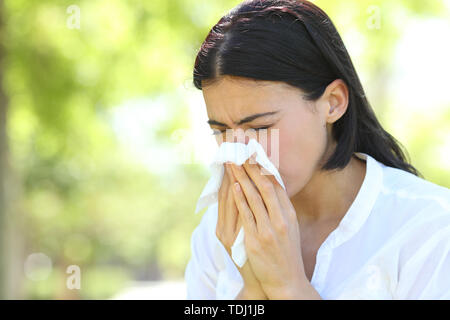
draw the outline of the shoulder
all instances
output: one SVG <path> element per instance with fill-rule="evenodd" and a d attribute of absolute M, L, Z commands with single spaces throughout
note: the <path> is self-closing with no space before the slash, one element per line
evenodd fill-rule
<path fill-rule="evenodd" d="M 450 215 L 450 189 L 440 185 L 433 183 L 406 171 L 388 166 L 382 165 L 383 175 L 383 181 L 381 189 L 381 194 L 384 200 L 390 202 L 395 201 L 395 204 L 413 209 L 414 212 L 428 211 L 439 212 L 444 215 Z"/>
<path fill-rule="evenodd" d="M 217 248 L 218 239 L 215 235 L 215 227 L 217 219 L 217 205 L 210 205 L 203 215 L 199 223 L 192 233 L 191 238 L 191 257 L 185 269 L 185 277 L 188 299 L 214 299 L 216 295 L 215 289 L 220 269 L 220 257 Z"/>
<path fill-rule="evenodd" d="M 218 248 L 219 241 L 216 236 L 215 232 L 216 228 L 218 213 L 218 204 L 216 203 L 207 208 L 202 217 L 200 222 L 194 230 L 191 237 L 191 244 L 192 254 L 198 259 L 199 263 L 205 267 L 216 269 L 218 268 L 219 261 Z"/>
<path fill-rule="evenodd" d="M 383 182 L 381 187 L 379 204 L 382 214 L 385 218 L 384 222 L 392 231 L 391 240 L 397 239 L 400 246 L 400 265 L 404 265 L 407 261 L 426 260 L 433 256 L 433 252 L 447 249 L 450 242 L 450 189 L 431 182 L 403 170 L 382 165 L 383 175 Z M 445 256 L 448 252 L 440 252 Z"/>
<path fill-rule="evenodd" d="M 410 255 L 426 241 L 436 234 L 445 234 L 450 226 L 450 189 L 431 182 L 403 170 L 386 166 L 381 164 L 383 175 L 380 191 L 373 213 L 373 220 L 376 222 L 377 230 L 383 230 L 381 233 L 385 235 L 389 242 L 403 247 L 403 253 L 407 253 L 406 256 Z"/>
<path fill-rule="evenodd" d="M 204 212 L 200 222 L 199 225 L 195 228 L 198 230 L 206 236 L 210 238 L 216 238 L 215 233 L 215 228 L 217 223 L 218 215 L 218 203 L 216 202 L 208 207 L 206 211 Z"/>

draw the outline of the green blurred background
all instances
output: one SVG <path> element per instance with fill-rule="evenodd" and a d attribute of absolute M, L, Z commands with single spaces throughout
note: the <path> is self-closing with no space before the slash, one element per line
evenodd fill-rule
<path fill-rule="evenodd" d="M 192 86 L 192 72 L 196 53 L 209 30 L 223 15 L 241 1 L 221 0 L 153 0 L 149 1 L 89 0 L 80 1 L 46 0 L 2 0 L 0 4 L 0 76 L 2 83 L 0 94 L 0 230 L 2 244 L 0 252 L 0 298 L 7 299 L 107 299 L 130 296 L 125 293 L 136 287 L 133 298 L 150 298 L 157 292 L 160 298 L 184 298 L 183 276 L 190 254 L 190 235 L 202 216 L 193 214 L 197 199 L 209 176 L 208 162 L 214 150 L 215 141 L 206 124 L 206 113 L 202 94 Z M 430 181 L 450 188 L 450 97 L 448 93 L 450 66 L 450 1 L 388 0 L 360 1 L 316 0 L 316 4 L 329 14 L 342 36 L 374 109 L 384 127 L 405 146 L 413 164 Z M 68 267 L 73 265 L 80 267 L 81 288 L 68 289 Z"/>

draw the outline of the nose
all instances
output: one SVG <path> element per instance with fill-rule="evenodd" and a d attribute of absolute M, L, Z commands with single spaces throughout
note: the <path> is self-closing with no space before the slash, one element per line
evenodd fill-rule
<path fill-rule="evenodd" d="M 232 142 L 236 143 L 237 142 L 245 144 L 249 144 L 248 143 L 252 137 L 253 138 L 257 139 L 257 137 L 253 135 L 250 131 L 251 130 L 244 131 L 244 130 L 240 128 L 236 128 L 234 129 L 230 129 L 230 135 L 227 135 L 226 140 Z"/>
<path fill-rule="evenodd" d="M 232 142 L 238 142 L 243 143 L 245 144 L 249 142 L 245 140 L 247 139 L 246 138 L 244 132 L 241 128 L 237 128 L 232 130 L 233 134 L 232 135 Z"/>
<path fill-rule="evenodd" d="M 219 146 L 224 142 L 230 142 L 235 143 L 240 142 L 238 143 L 248 144 L 249 142 L 252 138 L 258 141 L 257 133 L 253 130 L 244 130 L 240 128 L 234 128 L 232 129 L 228 128 L 223 135 L 218 135 L 216 138 Z"/>

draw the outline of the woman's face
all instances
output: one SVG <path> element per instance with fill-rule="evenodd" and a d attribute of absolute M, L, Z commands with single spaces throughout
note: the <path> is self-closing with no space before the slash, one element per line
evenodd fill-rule
<path fill-rule="evenodd" d="M 225 76 L 212 85 L 203 87 L 203 92 L 211 129 L 217 133 L 216 138 L 219 145 L 224 141 L 247 143 L 253 137 L 262 145 L 270 159 L 278 169 L 285 185 L 289 197 L 294 197 L 308 182 L 314 173 L 333 151 L 334 144 L 331 138 L 331 122 L 337 121 L 335 111 L 330 114 L 330 108 L 336 98 L 332 95 L 325 94 L 318 100 L 314 102 L 307 101 L 303 99 L 301 90 L 281 82 L 265 81 L 256 81 L 246 78 Z M 245 118 L 253 115 L 268 112 L 275 112 L 270 115 L 258 117 L 251 121 L 239 124 L 235 124 Z M 266 140 L 263 135 L 264 131 L 253 131 L 253 136 L 243 135 L 247 129 L 255 129 L 268 126 Z M 270 135 L 275 133 L 278 128 L 278 138 L 272 139 Z M 274 158 L 278 149 L 278 159 Z"/>

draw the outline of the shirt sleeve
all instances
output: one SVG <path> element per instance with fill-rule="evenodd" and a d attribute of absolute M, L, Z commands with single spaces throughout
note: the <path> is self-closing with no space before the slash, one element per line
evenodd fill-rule
<path fill-rule="evenodd" d="M 215 245 L 215 239 L 212 237 L 215 230 L 215 221 L 210 208 L 204 214 L 199 225 L 194 230 L 191 237 L 191 257 L 185 270 L 185 278 L 187 294 L 187 299 L 204 300 L 211 300 L 216 299 L 216 287 L 219 269 L 215 260 L 215 255 L 214 251 Z"/>
<path fill-rule="evenodd" d="M 397 288 L 397 297 L 400 299 L 408 299 L 445 300 L 450 299 L 450 222 L 449 224 L 450 213 L 442 223 L 442 227 L 431 236 L 424 240 L 423 243 L 402 268 L 399 274 L 399 280 Z"/>

